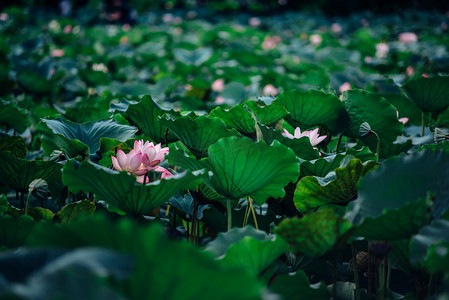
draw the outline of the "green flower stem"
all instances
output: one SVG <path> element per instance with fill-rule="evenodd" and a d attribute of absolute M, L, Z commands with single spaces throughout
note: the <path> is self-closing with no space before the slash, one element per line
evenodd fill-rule
<path fill-rule="evenodd" d="M 231 200 L 229 199 L 225 200 L 227 201 L 227 214 L 228 222 L 227 231 L 230 231 L 232 227 L 232 213 Z"/>
<path fill-rule="evenodd" d="M 253 202 L 251 198 L 249 197 L 248 199 L 249 201 L 252 213 L 254 222 L 255 223 L 255 227 L 258 231 L 258 225 L 255 211 L 253 206 Z"/>
<path fill-rule="evenodd" d="M 342 139 L 343 135 L 339 135 L 338 142 L 337 140 L 337 145 L 335 151 L 337 154 L 338 152 L 338 150 L 340 146 Z"/>
<path fill-rule="evenodd" d="M 352 257 L 354 264 L 354 277 L 356 289 L 356 300 L 360 300 L 360 289 L 358 272 L 357 259 L 356 254 L 355 243 L 356 242 L 352 241 L 351 246 L 352 253 Z"/>
<path fill-rule="evenodd" d="M 425 133 L 424 118 L 424 112 L 422 112 L 422 117 L 421 115 L 422 119 L 421 117 L 422 129 L 421 134 L 423 137 Z"/>
<path fill-rule="evenodd" d="M 377 140 L 377 146 L 376 150 L 377 158 L 377 162 L 379 162 L 380 150 L 380 139 L 377 133 L 371 130 L 372 133 L 376 136 Z"/>

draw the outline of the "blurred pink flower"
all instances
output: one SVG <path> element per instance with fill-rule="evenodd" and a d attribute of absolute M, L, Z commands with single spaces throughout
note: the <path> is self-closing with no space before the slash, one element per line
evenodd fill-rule
<path fill-rule="evenodd" d="M 322 43 L 322 39 L 321 35 L 317 34 L 312 34 L 309 39 L 312 45 L 317 46 L 318 46 Z"/>
<path fill-rule="evenodd" d="M 212 84 L 211 89 L 212 87 L 212 90 L 216 92 L 220 92 L 224 90 L 224 80 L 222 79 L 216 79 Z"/>
<path fill-rule="evenodd" d="M 126 36 L 122 36 L 120 39 L 120 43 L 121 45 L 125 45 L 129 43 L 129 38 Z"/>
<path fill-rule="evenodd" d="M 410 119 L 405 117 L 403 118 L 399 118 L 399 113 L 397 109 L 396 110 L 398 121 L 404 124 L 406 124 L 409 120 Z"/>
<path fill-rule="evenodd" d="M 364 62 L 368 64 L 372 62 L 372 57 L 371 56 L 367 56 L 364 58 Z"/>
<path fill-rule="evenodd" d="M 52 57 L 60 57 L 64 56 L 65 53 L 64 50 L 60 49 L 56 49 L 52 51 L 51 54 Z"/>
<path fill-rule="evenodd" d="M 339 88 L 340 93 L 343 93 L 344 91 L 351 90 L 352 88 L 350 83 L 348 82 L 346 82 L 342 84 Z"/>
<path fill-rule="evenodd" d="M 443 21 L 441 24 L 441 30 L 442 28 L 445 32 L 448 28 L 448 27 L 447 23 Z"/>
<path fill-rule="evenodd" d="M 5 13 L 0 13 L 0 21 L 7 21 L 9 19 L 9 15 Z"/>
<path fill-rule="evenodd" d="M 251 17 L 249 20 L 249 25 L 253 27 L 256 27 L 260 25 L 261 24 L 261 20 L 259 18 L 255 17 Z"/>
<path fill-rule="evenodd" d="M 378 58 L 386 58 L 389 51 L 389 47 L 388 44 L 384 43 L 379 43 L 375 45 L 376 49 L 376 53 L 375 56 Z"/>
<path fill-rule="evenodd" d="M 263 94 L 266 95 L 270 95 L 274 96 L 277 95 L 279 91 L 274 86 L 270 84 L 266 85 L 263 89 Z"/>
<path fill-rule="evenodd" d="M 322 136 L 319 136 L 318 132 L 319 128 L 313 129 L 315 130 L 301 132 L 299 127 L 297 127 L 294 132 L 294 135 L 290 134 L 285 128 L 282 134 L 282 135 L 290 139 L 298 139 L 305 136 L 308 137 L 312 146 L 316 146 L 317 145 L 327 137 L 326 135 Z"/>
<path fill-rule="evenodd" d="M 66 25 L 63 30 L 63 32 L 67 34 L 72 32 L 72 25 Z"/>
<path fill-rule="evenodd" d="M 342 32 L 342 26 L 338 23 L 333 23 L 331 26 L 331 31 L 336 34 L 338 34 Z"/>
<path fill-rule="evenodd" d="M 277 45 L 281 40 L 279 36 L 274 36 L 272 37 L 266 36 L 262 44 L 262 48 L 265 49 L 272 49 L 276 48 Z"/>
<path fill-rule="evenodd" d="M 429 78 L 429 74 L 428 73 L 424 73 L 423 72 L 422 77 L 427 78 Z"/>
<path fill-rule="evenodd" d="M 218 105 L 226 103 L 226 99 L 225 98 L 221 96 L 217 96 L 215 100 L 215 104 Z"/>
<path fill-rule="evenodd" d="M 418 41 L 418 37 L 416 33 L 410 32 L 399 33 L 399 41 L 406 44 L 413 43 Z"/>
<path fill-rule="evenodd" d="M 406 75 L 410 77 L 414 75 L 415 72 L 413 67 L 409 66 L 406 68 Z"/>

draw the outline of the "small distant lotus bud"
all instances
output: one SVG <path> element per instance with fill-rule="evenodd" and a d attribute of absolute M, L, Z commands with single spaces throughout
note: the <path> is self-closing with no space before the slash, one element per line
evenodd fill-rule
<path fill-rule="evenodd" d="M 322 43 L 322 39 L 321 35 L 317 34 L 312 34 L 314 35 L 311 35 L 309 39 L 312 45 L 317 46 L 318 46 Z"/>
<path fill-rule="evenodd" d="M 344 91 L 351 90 L 352 88 L 350 83 L 348 82 L 346 82 L 342 84 L 339 88 L 340 93 L 343 93 Z"/>
<path fill-rule="evenodd" d="M 418 37 L 416 33 L 410 32 L 405 32 L 400 34 L 399 35 L 399 42 L 407 44 L 414 43 L 418 41 Z"/>
<path fill-rule="evenodd" d="M 35 198 L 42 199 L 46 199 L 48 195 L 49 191 L 48 189 L 48 185 L 46 181 L 42 179 L 36 179 L 32 181 L 29 186 L 29 193 L 31 193 Z"/>
<path fill-rule="evenodd" d="M 55 150 L 50 154 L 49 159 L 49 161 L 58 162 L 67 160 L 67 159 L 64 153 L 60 150 Z"/>
<path fill-rule="evenodd" d="M 392 248 L 390 244 L 388 242 L 384 241 L 374 241 L 370 243 L 370 248 L 373 255 L 378 258 L 383 258 L 390 252 Z"/>

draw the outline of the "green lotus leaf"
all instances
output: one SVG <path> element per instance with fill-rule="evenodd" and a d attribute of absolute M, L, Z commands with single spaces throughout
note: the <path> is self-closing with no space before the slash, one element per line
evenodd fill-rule
<path fill-rule="evenodd" d="M 18 83 L 28 92 L 34 94 L 42 95 L 49 94 L 55 89 L 54 84 L 52 81 L 37 73 L 38 72 L 28 70 L 26 71 L 20 72 L 17 76 Z"/>
<path fill-rule="evenodd" d="M 53 196 L 59 194 L 63 188 L 61 185 L 61 165 L 55 162 L 43 161 L 30 161 L 17 158 L 8 152 L 0 152 L 0 161 L 2 162 L 0 165 L 0 182 L 4 184 L 10 188 L 22 193 L 28 193 L 28 189 L 31 182 L 36 179 L 40 178 L 46 181 Z"/>
<path fill-rule="evenodd" d="M 408 99 L 419 107 L 422 111 L 427 112 L 440 113 L 449 106 L 449 76 L 437 76 L 435 77 L 427 78 L 421 77 L 410 80 L 401 86 L 400 87 L 402 91 Z"/>
<path fill-rule="evenodd" d="M 0 217 L 0 247 L 5 246 L 9 248 L 16 248 L 22 246 L 25 241 L 30 233 L 35 223 L 32 217 L 24 215 L 19 216 L 15 217 L 8 215 L 4 215 L 6 216 Z"/>
<path fill-rule="evenodd" d="M 310 161 L 305 161 L 301 163 L 301 177 L 310 176 L 324 177 L 330 172 L 334 170 L 339 167 L 341 162 L 346 156 L 341 154 L 338 154 L 325 157 Z"/>
<path fill-rule="evenodd" d="M 285 274 L 277 275 L 275 279 L 270 286 L 270 290 L 282 296 L 282 299 L 287 300 L 297 300 L 300 294 L 301 299 L 329 300 L 329 296 L 327 291 L 327 287 L 324 282 L 320 282 L 318 287 L 315 285 L 312 287 L 309 281 L 305 272 L 301 270 L 297 270 L 295 274 Z"/>
<path fill-rule="evenodd" d="M 15 156 L 19 158 L 24 158 L 26 157 L 27 149 L 26 144 L 23 138 L 24 137 L 18 136 L 0 136 L 0 152 L 5 151 L 9 151 Z"/>
<path fill-rule="evenodd" d="M 183 63 L 187 65 L 190 65 L 199 66 L 210 59 L 213 53 L 212 48 L 200 48 L 190 51 L 185 49 L 179 48 L 173 49 L 173 53 L 176 59 Z"/>
<path fill-rule="evenodd" d="M 335 215 L 333 209 L 324 209 L 313 213 L 305 215 L 301 219 L 296 218 L 286 219 L 282 221 L 276 229 L 276 233 L 280 235 L 290 246 L 293 251 L 297 253 L 301 253 L 313 257 L 319 257 L 327 255 L 340 249 L 347 241 L 353 230 L 353 225 L 349 222 L 341 217 Z"/>
<path fill-rule="evenodd" d="M 449 190 L 447 187 L 449 184 L 449 153 L 438 151 L 433 152 L 425 149 L 424 151 L 412 154 L 403 158 L 395 158 L 387 160 L 379 167 L 375 170 L 361 179 L 358 186 L 358 199 L 350 204 L 349 210 L 345 217 L 356 225 L 362 224 L 366 218 L 376 219 L 382 216 L 385 210 L 397 210 L 411 203 L 415 203 L 421 199 L 427 198 L 429 191 L 433 196 L 432 218 L 439 218 L 449 206 Z"/>
<path fill-rule="evenodd" d="M 134 175 L 109 169 L 85 160 L 79 166 L 75 166 L 75 162 L 72 160 L 67 162 L 63 169 L 63 181 L 72 193 L 85 192 L 92 192 L 99 198 L 127 213 L 138 215 L 147 214 L 167 201 L 180 190 L 185 188 L 185 185 L 202 177 L 201 172 L 191 173 L 184 172 L 169 178 L 155 181 L 145 185 L 137 183 Z"/>
<path fill-rule="evenodd" d="M 51 221 L 53 218 L 55 214 L 51 211 L 48 209 L 40 207 L 29 207 L 28 210 L 28 216 L 29 216 L 36 222 L 43 220 L 46 221 Z M 19 209 L 9 206 L 7 214 L 17 219 L 21 216 L 25 215 L 25 209 Z"/>
<path fill-rule="evenodd" d="M 9 103 L 5 101 L 0 99 L 0 125 L 4 125 L 8 128 L 14 128 L 17 132 L 21 133 L 25 131 L 29 125 L 29 120 L 25 112 L 12 103 Z"/>
<path fill-rule="evenodd" d="M 89 149 L 89 155 L 93 155 L 100 150 L 100 137 L 113 138 L 121 141 L 125 141 L 133 137 L 137 130 L 135 127 L 118 124 L 115 120 L 109 119 L 79 124 L 61 119 L 52 120 L 42 119 L 37 127 L 37 131 L 43 134 L 41 141 L 44 149 L 48 154 L 55 150 L 63 150 L 70 157 L 76 156 L 78 152 L 85 153 L 86 149 Z M 75 152 L 72 148 L 75 147 Z"/>
<path fill-rule="evenodd" d="M 130 279 L 123 283 L 123 297 L 130 299 L 147 299 L 149 294 L 155 300 L 170 299 L 204 300 L 209 299 L 225 300 L 238 298 L 252 300 L 261 299 L 263 287 L 254 276 L 249 275 L 240 269 L 231 269 L 223 266 L 207 253 L 199 251 L 189 244 L 168 239 L 159 226 L 140 226 L 128 219 L 123 219 L 115 223 L 103 217 L 81 219 L 64 226 L 55 226 L 51 224 L 37 224 L 28 240 L 28 245 L 43 245 L 67 248 L 74 248 L 92 246 L 105 248 L 132 255 L 135 259 L 134 268 Z M 245 285 L 245 289 L 240 288 L 243 281 Z"/>
<path fill-rule="evenodd" d="M 59 222 L 62 224 L 68 224 L 74 220 L 87 215 L 91 215 L 95 212 L 96 208 L 95 204 L 91 201 L 87 199 L 77 202 L 71 203 L 65 206 L 59 211 L 55 214 L 54 220 Z"/>
<path fill-rule="evenodd" d="M 298 160 L 291 150 L 276 141 L 270 146 L 263 142 L 256 143 L 247 138 L 233 137 L 224 138 L 209 147 L 209 157 L 199 160 L 187 156 L 181 151 L 171 151 L 168 158 L 170 163 L 186 169 L 195 170 L 205 168 L 213 172 L 213 177 L 203 179 L 206 184 L 222 196 L 228 199 L 237 199 L 250 196 L 260 205 L 264 203 L 270 196 L 276 198 L 285 196 L 284 187 L 290 182 L 296 182 L 299 176 L 299 165 Z"/>
<path fill-rule="evenodd" d="M 329 173 L 327 177 L 320 179 L 310 176 L 302 178 L 298 183 L 295 191 L 293 200 L 297 209 L 303 213 L 312 211 L 321 206 L 331 204 L 346 205 L 357 198 L 357 184 L 360 179 L 368 173 L 374 170 L 379 164 L 371 160 L 364 164 L 358 159 L 352 159 L 346 166 L 335 169 L 335 173 Z"/>
<path fill-rule="evenodd" d="M 217 259 L 225 265 L 232 267 L 239 267 L 248 271 L 256 277 L 266 268 L 271 264 L 282 254 L 288 250 L 288 246 L 286 242 L 282 240 L 279 236 L 273 235 L 268 235 L 263 231 L 254 229 L 251 225 L 243 228 L 235 228 L 228 232 L 219 234 L 215 240 L 208 244 L 205 250 L 214 252 L 217 256 Z"/>
<path fill-rule="evenodd" d="M 421 125 L 422 119 L 422 113 L 421 109 L 403 95 L 401 94 L 387 94 L 383 95 L 380 95 L 384 98 L 394 106 L 398 111 L 398 118 L 403 118 L 405 117 L 409 119 L 406 125 L 412 124 L 415 125 Z M 429 114 L 425 114 L 425 125 L 430 119 Z"/>
<path fill-rule="evenodd" d="M 225 122 L 228 128 L 234 128 L 240 132 L 248 134 L 254 133 L 256 130 L 255 125 L 255 121 L 249 109 L 254 112 L 255 116 L 259 119 L 261 124 L 268 125 L 275 123 L 286 116 L 287 112 L 283 106 L 273 104 L 264 106 L 260 106 L 254 101 L 247 101 L 247 102 L 239 104 L 229 109 L 223 109 L 219 106 L 210 112 L 210 116 L 219 118 Z"/>
<path fill-rule="evenodd" d="M 290 114 L 285 118 L 287 122 L 294 127 L 299 127 L 303 130 L 319 126 L 324 126 L 334 134 L 342 133 L 347 129 L 349 118 L 344 106 L 336 96 L 315 90 L 310 90 L 307 92 L 294 90 L 281 93 L 276 98 L 276 102 L 284 106 Z"/>
<path fill-rule="evenodd" d="M 188 148 L 197 158 L 207 157 L 207 151 L 209 146 L 215 143 L 220 139 L 224 137 L 235 136 L 239 135 L 238 131 L 226 129 L 226 125 L 221 119 L 204 116 L 206 115 L 198 116 L 193 112 L 187 116 L 182 116 L 176 117 L 167 113 L 164 117 L 159 119 L 162 124 L 170 129 Z"/>
<path fill-rule="evenodd" d="M 302 159 L 309 160 L 319 159 L 319 151 L 313 148 L 308 137 L 302 137 L 298 139 L 290 139 L 282 135 L 280 131 L 274 129 L 263 125 L 258 125 L 261 131 L 264 139 L 269 145 L 275 140 L 279 141 L 284 145 L 292 149 L 297 156 Z"/>
<path fill-rule="evenodd" d="M 449 221 L 445 220 L 435 220 L 429 225 L 422 228 L 417 235 L 413 236 L 410 243 L 410 258 L 413 263 L 423 263 L 431 273 L 439 271 L 449 273 Z"/>
<path fill-rule="evenodd" d="M 386 100 L 373 94 L 360 90 L 350 90 L 345 92 L 340 96 L 349 114 L 349 126 L 344 135 L 355 138 L 359 138 L 365 143 L 370 146 L 370 150 L 376 150 L 377 139 L 371 135 L 364 137 L 360 137 L 360 125 L 365 122 L 367 122 L 371 128 L 380 138 L 381 145 L 394 142 L 398 136 L 402 133 L 403 128 L 403 124 L 398 121 L 395 108 Z"/>
<path fill-rule="evenodd" d="M 158 121 L 158 117 L 166 113 L 177 116 L 179 113 L 172 110 L 168 111 L 161 108 L 155 103 L 151 96 L 146 95 L 138 102 L 134 101 L 130 101 L 123 99 L 120 103 L 120 105 L 111 105 L 110 111 L 112 112 L 116 111 L 122 113 L 125 118 L 132 124 L 139 128 L 142 133 L 157 143 L 170 143 L 179 139 L 169 131 L 166 136 L 167 127 L 162 124 Z"/>

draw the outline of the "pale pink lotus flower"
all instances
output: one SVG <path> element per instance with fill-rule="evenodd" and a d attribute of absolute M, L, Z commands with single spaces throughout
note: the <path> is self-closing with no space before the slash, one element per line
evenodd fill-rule
<path fill-rule="evenodd" d="M 331 26 L 331 31 L 336 34 L 338 34 L 342 32 L 342 26 L 338 23 L 333 23 Z"/>
<path fill-rule="evenodd" d="M 129 31 L 131 28 L 130 24 L 126 24 L 128 23 L 122 25 L 122 30 L 125 32 Z"/>
<path fill-rule="evenodd" d="M 429 74 L 428 73 L 424 73 L 423 72 L 422 77 L 427 78 L 429 78 Z"/>
<path fill-rule="evenodd" d="M 118 171 L 126 171 L 137 176 L 145 175 L 149 170 L 142 166 L 142 162 L 143 156 L 141 152 L 136 150 L 137 149 L 133 149 L 126 155 L 120 148 L 117 152 L 117 157 L 111 156 L 112 161 L 114 169 Z"/>
<path fill-rule="evenodd" d="M 418 41 L 418 37 L 416 33 L 410 32 L 399 33 L 399 41 L 402 43 L 408 44 L 417 42 Z"/>
<path fill-rule="evenodd" d="M 414 68 L 410 66 L 409 65 L 406 69 L 406 75 L 410 77 L 412 77 L 415 73 Z"/>
<path fill-rule="evenodd" d="M 263 42 L 262 44 L 262 48 L 265 49 L 272 49 L 276 48 L 277 44 L 281 41 L 281 39 L 278 35 L 272 37 L 268 36 L 265 37 Z"/>
<path fill-rule="evenodd" d="M 64 33 L 67 34 L 71 33 L 72 31 L 72 25 L 66 25 L 63 30 Z"/>
<path fill-rule="evenodd" d="M 215 101 L 214 101 L 216 105 L 218 105 L 226 103 L 226 99 L 225 98 L 221 96 L 217 96 L 215 99 Z"/>
<path fill-rule="evenodd" d="M 317 128 L 313 130 L 301 132 L 300 128 L 298 127 L 294 130 L 294 135 L 290 134 L 285 128 L 282 134 L 282 135 L 290 139 L 298 139 L 305 136 L 308 137 L 312 146 L 316 146 L 317 145 L 324 140 L 327 136 L 328 135 L 320 136 L 318 133 L 319 128 Z"/>
<path fill-rule="evenodd" d="M 321 45 L 322 41 L 322 36 L 318 34 L 312 34 L 309 38 L 310 41 L 312 45 L 317 46 Z"/>
<path fill-rule="evenodd" d="M 261 20 L 259 18 L 255 17 L 251 17 L 249 20 L 249 25 L 253 27 L 257 27 L 261 24 Z"/>
<path fill-rule="evenodd" d="M 158 166 L 152 171 L 155 171 L 161 173 L 161 179 L 169 178 L 170 177 L 174 176 L 170 171 L 162 167 Z M 143 184 L 144 183 L 149 183 L 149 178 L 144 175 L 140 175 L 142 176 L 137 176 L 136 181 Z"/>
<path fill-rule="evenodd" d="M 136 140 L 134 144 L 134 149 L 142 154 L 142 166 L 150 170 L 154 170 L 158 164 L 162 162 L 165 158 L 165 157 L 169 152 L 169 147 L 162 148 L 160 143 L 156 145 L 152 142 L 150 144 L 147 140 L 145 144 L 142 139 L 141 141 Z"/>
<path fill-rule="evenodd" d="M 9 19 L 9 15 L 5 13 L 0 13 L 0 21 L 7 21 Z"/>
<path fill-rule="evenodd" d="M 372 62 L 372 57 L 371 56 L 367 56 L 364 58 L 364 62 L 368 64 Z"/>
<path fill-rule="evenodd" d="M 273 86 L 274 85 L 269 84 L 267 85 L 263 88 L 263 94 L 266 95 L 271 96 L 269 95 L 273 96 L 277 95 L 279 93 L 278 89 Z"/>
<path fill-rule="evenodd" d="M 376 56 L 378 58 L 386 58 L 388 54 L 389 50 L 389 47 L 387 43 L 379 43 L 375 45 L 376 51 L 375 57 Z"/>
<path fill-rule="evenodd" d="M 348 82 L 346 82 L 342 84 L 339 88 L 340 93 L 343 93 L 344 91 L 351 90 L 352 88 L 350 83 Z"/>
<path fill-rule="evenodd" d="M 212 88 L 213 91 L 218 92 L 222 92 L 224 89 L 224 80 L 222 79 L 216 79 L 212 84 L 211 88 Z"/>
<path fill-rule="evenodd" d="M 94 63 L 92 66 L 92 70 L 96 71 L 100 71 L 106 73 L 108 72 L 108 68 L 102 63 Z"/>
<path fill-rule="evenodd" d="M 405 117 L 403 118 L 399 118 L 399 113 L 397 109 L 396 108 L 397 117 L 399 122 L 403 123 L 405 125 L 409 120 L 410 119 Z"/>
<path fill-rule="evenodd" d="M 52 57 L 60 57 L 64 56 L 65 53 L 64 50 L 60 49 L 56 49 L 52 51 L 51 54 Z"/>
<path fill-rule="evenodd" d="M 162 19 L 164 23 L 168 23 L 172 22 L 174 18 L 173 14 L 169 13 L 167 13 L 163 15 Z"/>

